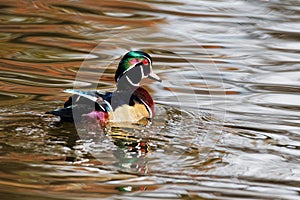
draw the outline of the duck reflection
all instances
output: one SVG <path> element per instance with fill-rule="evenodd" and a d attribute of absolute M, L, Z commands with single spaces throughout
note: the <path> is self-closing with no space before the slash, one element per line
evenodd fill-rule
<path fill-rule="evenodd" d="M 74 154 L 66 156 L 66 161 L 77 163 L 81 160 L 89 160 L 87 164 L 93 164 L 97 165 L 101 162 L 101 168 L 104 165 L 115 168 L 119 171 L 123 171 L 127 173 L 148 174 L 148 156 L 151 152 L 151 140 L 143 137 L 141 133 L 148 125 L 144 122 L 141 124 L 118 124 L 114 124 L 103 126 L 90 120 L 72 124 L 66 123 L 60 124 L 56 124 L 56 127 L 61 126 L 60 130 L 65 130 L 65 134 L 59 136 L 55 130 L 57 128 L 53 128 L 51 132 L 49 132 L 56 136 L 52 139 L 59 140 L 64 140 L 67 147 L 73 150 Z"/>
<path fill-rule="evenodd" d="M 132 133 L 127 129 L 117 128 L 113 128 L 112 134 L 111 137 L 113 140 L 113 142 L 118 148 L 113 152 L 115 157 L 118 159 L 116 166 L 121 169 L 126 171 L 131 172 L 133 171 L 140 174 L 147 174 L 148 170 L 147 159 L 147 155 L 151 154 L 150 143 L 147 139 L 140 138 L 136 136 L 132 135 Z"/>

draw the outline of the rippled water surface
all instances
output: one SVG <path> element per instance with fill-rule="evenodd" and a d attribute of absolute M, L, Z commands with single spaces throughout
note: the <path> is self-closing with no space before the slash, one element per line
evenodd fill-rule
<path fill-rule="evenodd" d="M 300 55 L 300 2 L 296 0 L 285 1 L 281 0 L 175 1 L 159 1 L 155 0 L 141 1 L 94 1 L 90 0 L 48 1 L 12 1 L 0 1 L 0 83 L 0 195 L 1 199 L 150 199 L 300 199 L 300 120 Z M 157 103 L 157 112 L 152 124 L 146 126 L 138 125 L 114 127 L 104 132 L 75 127 L 71 124 L 56 124 L 57 118 L 43 113 L 61 106 L 68 96 L 62 90 L 72 88 L 114 90 L 113 78 L 117 63 L 123 54 L 132 49 L 147 51 L 153 58 L 155 72 L 163 79 L 162 83 L 151 83 L 146 86 Z"/>

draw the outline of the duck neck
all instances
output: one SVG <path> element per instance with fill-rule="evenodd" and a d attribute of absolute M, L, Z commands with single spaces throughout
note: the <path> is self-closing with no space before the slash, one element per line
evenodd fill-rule
<path fill-rule="evenodd" d="M 129 105 L 134 105 L 134 102 L 132 98 L 133 93 L 140 87 L 129 85 L 122 85 L 122 86 L 117 84 L 117 88 L 115 92 L 113 92 L 111 102 L 112 107 L 114 110 L 118 107 L 126 104 Z"/>
<path fill-rule="evenodd" d="M 119 92 L 126 91 L 129 93 L 132 91 L 134 92 L 139 86 L 136 86 L 128 84 L 124 85 L 126 84 L 117 84 L 117 90 L 115 90 Z"/>

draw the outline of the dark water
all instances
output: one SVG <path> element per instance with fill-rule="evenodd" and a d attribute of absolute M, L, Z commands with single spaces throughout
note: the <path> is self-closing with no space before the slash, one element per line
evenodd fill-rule
<path fill-rule="evenodd" d="M 1 61 L 0 92 L 0 199 L 143 199 L 300 199 L 300 120 L 300 72 L 300 49 L 300 2 L 296 0 L 284 1 L 277 0 L 183 1 L 111 1 L 72 0 L 68 1 L 0 1 L 0 57 Z M 151 54 L 154 60 L 154 69 L 163 80 L 163 84 L 153 83 L 146 86 L 157 103 L 157 113 L 151 125 L 113 128 L 105 133 L 76 128 L 70 124 L 56 125 L 57 118 L 43 114 L 48 110 L 61 106 L 68 96 L 62 90 L 73 88 L 97 88 L 101 90 L 112 90 L 114 86 L 113 78 L 116 64 L 122 55 L 132 49 L 144 50 Z"/>

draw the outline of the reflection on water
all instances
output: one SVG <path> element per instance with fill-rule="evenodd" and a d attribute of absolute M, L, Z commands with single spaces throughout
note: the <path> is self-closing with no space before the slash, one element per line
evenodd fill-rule
<path fill-rule="evenodd" d="M 206 0 L 194 1 L 102 1 L 81 0 L 77 1 L 8 1 L 0 3 L 0 84 L 0 174 L 0 193 L 2 199 L 157 199 L 299 199 L 299 155 L 299 107 L 299 2 L 294 0 L 288 1 L 210 1 Z M 154 58 L 154 69 L 164 81 L 160 84 L 150 84 L 146 86 L 157 103 L 157 113 L 151 124 L 146 126 L 136 125 L 108 128 L 102 131 L 95 126 L 76 128 L 71 124 L 58 124 L 55 117 L 44 115 L 45 111 L 60 107 L 68 96 L 61 91 L 74 87 L 75 79 L 77 88 L 97 88 L 101 90 L 113 90 L 115 66 L 122 55 L 132 49 L 145 50 Z"/>

